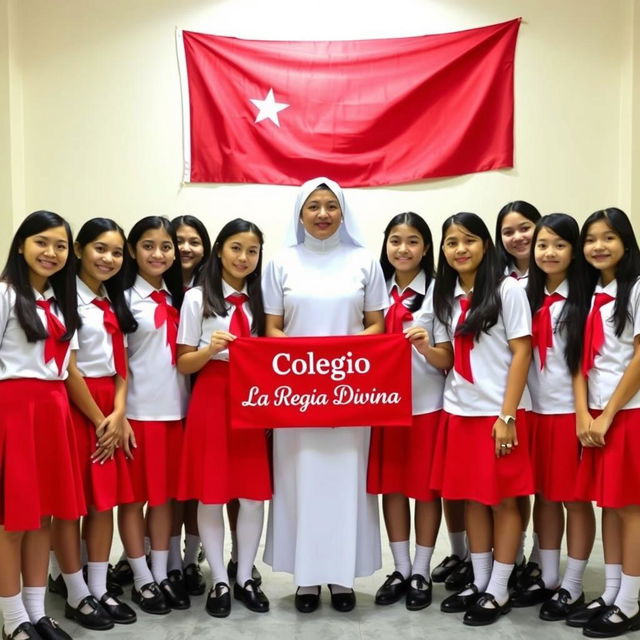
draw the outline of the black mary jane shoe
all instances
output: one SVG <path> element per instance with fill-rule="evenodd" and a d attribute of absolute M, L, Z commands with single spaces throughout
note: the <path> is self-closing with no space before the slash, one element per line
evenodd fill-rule
<path fill-rule="evenodd" d="M 571 613 L 567 615 L 565 622 L 568 626 L 580 628 L 586 625 L 593 619 L 597 617 L 605 611 L 609 607 L 601 597 L 599 597 L 585 604 L 584 604 Z"/>
<path fill-rule="evenodd" d="M 147 613 L 159 615 L 164 615 L 170 613 L 171 609 L 166 601 L 162 591 L 157 583 L 152 582 L 145 585 L 138 591 L 133 585 L 131 595 L 132 601 L 141 608 L 141 610 Z M 151 596 L 146 598 L 143 592 Z"/>
<path fill-rule="evenodd" d="M 520 563 L 516 563 L 513 568 L 508 581 L 508 588 L 510 592 L 517 590 L 519 584 L 525 571 L 527 563 L 524 557 Z"/>
<path fill-rule="evenodd" d="M 431 580 L 435 583 L 442 583 L 446 581 L 447 577 L 459 567 L 464 562 L 457 554 L 453 554 L 445 557 L 431 572 Z"/>
<path fill-rule="evenodd" d="M 237 561 L 229 560 L 227 567 L 227 572 L 228 576 L 231 581 L 236 581 L 237 569 L 238 564 Z M 260 572 L 255 565 L 252 565 L 252 581 L 259 587 L 262 583 L 262 577 Z"/>
<path fill-rule="evenodd" d="M 236 581 L 233 592 L 234 598 L 240 601 L 250 610 L 257 613 L 264 613 L 269 611 L 269 601 L 267 597 L 261 589 L 259 585 L 252 579 L 246 581 L 242 588 Z"/>
<path fill-rule="evenodd" d="M 449 613 L 455 613 L 466 612 L 468 608 L 475 604 L 481 594 L 475 584 L 472 583 L 467 585 L 457 593 L 445 598 L 441 603 L 440 608 L 442 612 Z M 462 595 L 462 591 L 471 590 L 472 594 Z"/>
<path fill-rule="evenodd" d="M 72 640 L 72 637 L 60 627 L 56 620 L 48 616 L 42 616 L 34 626 L 39 638 L 42 640 Z"/>
<path fill-rule="evenodd" d="M 48 592 L 61 596 L 65 599 L 67 598 L 67 588 L 61 573 L 55 580 L 49 573 L 48 580 Z"/>
<path fill-rule="evenodd" d="M 432 582 L 428 580 L 420 574 L 414 574 L 407 580 L 408 584 L 405 603 L 407 610 L 414 611 L 420 610 L 429 606 L 432 601 Z"/>
<path fill-rule="evenodd" d="M 591 620 L 583 629 L 583 635 L 595 638 L 606 638 L 619 636 L 629 631 L 640 630 L 640 610 L 634 615 L 630 617 L 627 616 L 615 605 L 608 607 L 599 615 Z M 610 620 L 613 616 L 617 616 L 620 620 L 616 621 Z"/>
<path fill-rule="evenodd" d="M 231 603 L 230 588 L 228 584 L 223 582 L 219 582 L 212 586 L 207 597 L 205 608 L 206 612 L 211 616 L 219 618 L 223 618 L 229 616 L 231 608 Z"/>
<path fill-rule="evenodd" d="M 22 636 L 27 638 L 30 640 L 40 640 L 40 637 L 35 628 L 30 622 L 22 622 L 11 634 L 7 635 L 3 625 L 2 630 L 2 640 L 13 640 L 22 634 Z"/>
<path fill-rule="evenodd" d="M 570 602 L 571 595 L 566 589 L 560 588 L 553 597 L 543 603 L 538 616 L 543 620 L 548 621 L 556 621 L 565 620 L 568 615 L 581 608 L 584 604 L 584 592 L 573 602 Z"/>
<path fill-rule="evenodd" d="M 444 583 L 445 589 L 451 591 L 460 591 L 468 584 L 473 583 L 474 577 L 473 567 L 471 561 L 463 561 L 455 568 L 445 580 Z"/>
<path fill-rule="evenodd" d="M 463 624 L 470 626 L 483 626 L 491 624 L 497 621 L 501 615 L 507 614 L 511 609 L 511 604 L 509 600 L 503 605 L 499 605 L 492 594 L 484 592 L 478 599 L 474 605 L 467 609 L 463 618 Z M 488 603 L 492 606 L 483 606 Z"/>
<path fill-rule="evenodd" d="M 329 589 L 331 596 L 331 605 L 336 611 L 344 613 L 351 611 L 356 607 L 356 598 L 354 590 L 351 588 L 348 592 L 340 593 L 333 593 L 331 586 L 329 584 Z"/>
<path fill-rule="evenodd" d="M 318 585 L 316 594 L 299 594 L 300 586 L 296 591 L 294 603 L 297 610 L 302 613 L 312 613 L 318 608 L 320 601 L 320 597 L 321 587 Z"/>
<path fill-rule="evenodd" d="M 113 628 L 114 622 L 94 596 L 90 595 L 82 599 L 77 607 L 73 607 L 67 602 L 65 602 L 65 617 L 76 622 L 83 627 L 92 630 L 107 630 Z M 86 608 L 90 610 L 86 612 L 82 610 Z"/>
<path fill-rule="evenodd" d="M 187 593 L 191 596 L 198 596 L 203 594 L 206 586 L 205 583 L 201 568 L 198 564 L 189 564 L 183 570 L 183 580 Z"/>
<path fill-rule="evenodd" d="M 539 588 L 530 588 L 523 591 L 516 591 L 511 598 L 511 603 L 514 608 L 523 608 L 537 605 L 547 601 L 555 594 L 556 590 L 547 588 L 541 578 L 537 578 L 531 587 L 536 586 Z"/>
<path fill-rule="evenodd" d="M 380 605 L 389 605 L 395 603 L 407 594 L 408 581 L 399 571 L 394 571 L 392 574 L 388 575 L 382 586 L 378 589 L 375 595 L 375 604 Z"/>
<path fill-rule="evenodd" d="M 124 594 L 123 588 L 115 578 L 114 567 L 109 563 L 107 571 L 107 580 L 106 582 L 107 592 L 113 596 L 118 597 Z"/>
<path fill-rule="evenodd" d="M 525 591 L 535 584 L 537 584 L 537 580 L 540 579 L 542 574 L 540 566 L 536 562 L 528 561 L 523 569 L 519 570 L 519 574 L 513 587 L 517 591 Z M 522 568 L 522 565 L 518 566 Z"/>
<path fill-rule="evenodd" d="M 180 574 L 180 579 L 175 582 L 168 578 L 164 579 L 159 583 L 159 587 L 164 597 L 167 604 L 171 609 L 182 610 L 188 609 L 191 605 L 189 596 L 182 581 L 180 572 L 175 572 Z"/>
<path fill-rule="evenodd" d="M 113 580 L 123 587 L 133 583 L 133 572 L 127 559 L 123 559 L 118 561 L 113 568 L 112 575 Z"/>
<path fill-rule="evenodd" d="M 102 597 L 99 602 L 104 610 L 116 624 L 131 624 L 136 622 L 137 616 L 133 609 L 127 604 L 121 601 L 111 593 L 107 592 Z"/>

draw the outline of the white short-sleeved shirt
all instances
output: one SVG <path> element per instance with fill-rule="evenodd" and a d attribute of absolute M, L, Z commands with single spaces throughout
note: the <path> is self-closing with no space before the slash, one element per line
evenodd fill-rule
<path fill-rule="evenodd" d="M 235 306 L 229 303 L 225 303 L 228 311 L 228 316 L 213 316 L 203 319 L 203 294 L 201 285 L 189 290 L 186 294 L 181 308 L 180 323 L 177 343 L 200 348 L 205 347 L 210 343 L 211 335 L 216 331 L 228 331 Z M 229 295 L 241 293 L 247 294 L 246 286 L 240 293 L 234 289 L 223 280 L 222 285 L 223 295 L 226 299 Z M 215 360 L 229 361 L 228 349 L 224 349 L 210 359 Z M 251 328 L 253 317 L 247 300 L 242 307 Z"/>
<path fill-rule="evenodd" d="M 16 296 L 13 288 L 6 283 L 0 281 L 0 380 L 27 378 L 31 378 L 54 381 L 65 380 L 68 375 L 67 368 L 71 350 L 77 348 L 77 333 L 72 336 L 62 370 L 62 375 L 58 371 L 58 366 L 53 358 L 45 364 L 44 353 L 46 340 L 40 340 L 36 342 L 28 342 L 25 333 L 20 325 L 15 312 L 15 304 Z M 54 297 L 54 292 L 52 288 L 48 288 L 42 295 L 34 290 L 35 300 L 48 300 Z M 37 307 L 37 313 L 45 329 L 47 325 L 45 311 Z M 51 310 L 64 324 L 64 317 L 56 305 L 52 303 Z"/>
<path fill-rule="evenodd" d="M 412 351 L 412 415 L 419 415 L 436 411 L 442 408 L 445 377 L 444 372 L 430 365 L 425 357 L 414 347 Z M 416 294 L 425 295 L 421 305 L 416 311 L 412 312 L 413 320 L 404 322 L 403 329 L 418 325 L 424 327 L 428 332 L 430 344 L 434 345 L 433 326 L 434 322 L 433 299 L 433 293 L 434 283 L 433 278 L 427 290 L 425 273 L 421 271 L 405 289 L 399 289 L 399 293 L 403 294 L 406 288 L 411 288 Z M 393 277 L 387 282 L 387 287 L 389 294 L 389 305 L 393 304 L 391 290 L 398 285 Z M 415 297 L 411 296 L 403 301 L 403 305 L 409 309 Z"/>
<path fill-rule="evenodd" d="M 627 322 L 621 336 L 616 336 L 614 315 L 615 300 L 602 306 L 599 312 L 603 321 L 604 343 L 594 361 L 594 365 L 588 376 L 588 403 L 590 409 L 604 409 L 622 377 L 634 354 L 634 337 L 640 334 L 640 278 L 631 289 L 628 306 L 628 312 L 632 320 Z M 605 293 L 615 298 L 617 294 L 617 281 L 613 280 L 605 287 L 597 283 L 594 294 Z M 631 409 L 640 408 L 640 390 L 624 405 L 623 409 Z"/>
<path fill-rule="evenodd" d="M 546 351 L 546 358 L 544 370 L 540 368 L 540 357 L 538 348 L 534 347 L 533 352 L 533 357 L 528 376 L 528 386 L 531 397 L 533 411 L 540 414 L 566 414 L 575 412 L 575 402 L 572 381 L 572 376 L 567 366 L 564 354 L 567 342 L 566 330 L 565 326 L 558 327 L 558 321 L 563 310 L 566 300 L 560 300 L 552 304 L 549 308 L 553 333 L 553 346 Z M 565 279 L 558 287 L 555 292 L 566 298 L 569 292 L 568 283 Z M 545 295 L 550 294 L 545 287 Z"/>
<path fill-rule="evenodd" d="M 104 326 L 104 312 L 92 302 L 97 298 L 109 299 L 106 291 L 103 287 L 98 297 L 91 290 L 81 279 L 77 277 L 78 313 L 81 320 L 81 326 L 78 332 L 78 348 L 76 352 L 76 361 L 77 367 L 83 377 L 93 378 L 114 376 L 116 372 L 114 360 L 113 343 L 111 335 L 107 332 Z M 126 335 L 124 335 L 124 344 L 127 345 Z"/>
<path fill-rule="evenodd" d="M 531 335 L 531 313 L 525 290 L 512 278 L 505 278 L 499 286 L 502 307 L 496 324 L 486 333 L 482 332 L 479 339 L 475 340 L 470 355 L 474 383 L 470 382 L 452 368 L 445 381 L 444 402 L 443 409 L 452 415 L 471 416 L 496 416 L 500 413 L 506 389 L 509 368 L 512 360 L 512 354 L 508 344 L 509 340 Z M 465 294 L 458 281 L 455 288 L 452 305 L 452 316 L 447 326 L 443 326 L 436 318 L 434 325 L 434 338 L 436 343 L 450 341 L 455 349 L 454 334 L 461 311 L 459 299 Z M 531 409 L 531 403 L 526 386 L 518 408 Z"/>
<path fill-rule="evenodd" d="M 176 365 L 172 363 L 172 353 L 167 341 L 166 324 L 155 329 L 154 316 L 157 305 L 149 296 L 156 290 L 148 282 L 138 275 L 133 286 L 125 291 L 125 298 L 139 326 L 135 332 L 128 334 L 129 371 L 127 401 L 127 417 L 136 420 L 156 421 L 181 419 L 185 416 L 188 399 L 188 379 L 177 371 Z M 162 290 L 169 292 L 163 282 Z M 171 295 L 167 300 L 171 304 Z"/>

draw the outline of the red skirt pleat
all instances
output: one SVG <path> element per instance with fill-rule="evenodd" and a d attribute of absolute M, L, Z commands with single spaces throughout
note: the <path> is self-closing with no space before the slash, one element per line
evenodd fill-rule
<path fill-rule="evenodd" d="M 134 501 L 134 495 L 126 459 L 122 449 L 116 449 L 113 459 L 100 463 L 92 463 L 91 456 L 96 449 L 97 442 L 95 427 L 88 418 L 72 404 L 71 408 L 80 464 L 83 480 L 86 503 L 99 511 L 110 509 L 118 505 Z M 84 378 L 85 382 L 94 400 L 104 415 L 108 416 L 114 409 L 115 377 L 102 377 L 100 378 Z"/>
<path fill-rule="evenodd" d="M 63 382 L 32 379 L 16 379 L 0 381 L 0 522 L 8 532 L 40 529 L 42 516 L 53 516 L 63 519 L 74 520 L 87 513 L 76 444 L 67 393 Z"/>
<path fill-rule="evenodd" d="M 440 491 L 443 498 L 454 500 L 472 500 L 488 505 L 499 504 L 504 498 L 531 495 L 534 491 L 533 473 L 529 448 L 530 439 L 526 411 L 519 410 L 516 417 L 519 446 L 511 454 L 498 458 L 495 454 L 495 442 L 491 434 L 497 416 L 462 417 L 443 412 L 443 418 L 440 423 L 432 468 L 431 487 Z"/>
<path fill-rule="evenodd" d="M 147 502 L 150 507 L 165 504 L 168 500 L 176 497 L 180 461 L 183 442 L 183 420 L 153 421 L 142 421 L 130 419 L 130 424 L 134 432 L 137 446 L 132 453 L 134 459 L 127 461 L 135 502 Z"/>
<path fill-rule="evenodd" d="M 197 499 L 206 504 L 221 504 L 236 498 L 259 500 L 269 500 L 272 495 L 272 488 L 266 430 L 232 430 L 228 412 L 228 388 L 229 382 L 228 363 L 220 361 L 210 361 L 200 372 L 193 392 L 186 420 L 185 439 L 182 457 L 178 498 L 182 500 Z"/>
<path fill-rule="evenodd" d="M 627 409 L 618 412 L 605 436 L 605 446 L 601 448 L 587 447 L 583 448 L 579 466 L 576 487 L 577 498 L 583 500 L 595 500 L 601 508 L 620 508 L 632 505 L 640 505 L 640 409 Z M 601 414 L 601 411 L 594 410 L 590 411 L 594 418 Z"/>
<path fill-rule="evenodd" d="M 575 485 L 580 457 L 581 446 L 576 435 L 576 414 L 563 414 L 551 415 L 532 413 L 527 413 L 529 424 L 532 434 L 532 457 L 534 469 L 535 487 L 536 493 L 540 494 L 549 501 L 566 502 L 574 501 L 576 497 L 576 489 Z"/>
<path fill-rule="evenodd" d="M 399 493 L 421 501 L 433 501 L 440 495 L 430 487 L 431 470 L 439 422 L 441 418 L 441 410 L 425 414 L 414 415 L 411 427 L 374 427 L 371 431 L 371 439 L 368 465 L 367 492 L 377 494 Z"/>

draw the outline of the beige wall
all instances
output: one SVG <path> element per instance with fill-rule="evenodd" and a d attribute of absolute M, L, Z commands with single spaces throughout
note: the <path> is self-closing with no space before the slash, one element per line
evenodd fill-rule
<path fill-rule="evenodd" d="M 460 209 L 478 211 L 492 225 L 500 205 L 517 197 L 530 200 L 545 212 L 566 211 L 581 219 L 597 208 L 614 204 L 632 212 L 640 207 L 640 69 L 640 0 L 393 0 L 325 0 L 322 4 L 303 0 L 0 0 L 0 225 L 0 250 L 6 252 L 8 232 L 27 211 L 46 207 L 67 216 L 76 229 L 87 218 L 98 215 L 114 217 L 127 229 L 141 215 L 191 213 L 203 218 L 213 235 L 231 217 L 242 216 L 254 220 L 266 231 L 268 256 L 278 248 L 296 189 L 292 187 L 253 185 L 181 185 L 182 146 L 179 86 L 174 39 L 175 27 L 251 38 L 328 39 L 397 36 L 456 30 L 522 17 L 516 63 L 516 168 L 396 187 L 352 190 L 351 199 L 366 222 L 369 244 L 377 253 L 383 227 L 392 215 L 408 208 L 424 214 L 436 232 L 445 216 Z"/>

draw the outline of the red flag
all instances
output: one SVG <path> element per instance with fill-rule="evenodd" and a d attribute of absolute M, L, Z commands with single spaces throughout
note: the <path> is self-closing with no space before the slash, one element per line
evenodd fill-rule
<path fill-rule="evenodd" d="M 520 20 L 453 33 L 403 38 L 350 41 L 257 41 L 178 31 L 178 46 L 182 72 L 185 149 L 185 182 L 240 182 L 299 184 L 316 175 L 328 175 L 344 186 L 387 185 L 513 166 L 513 73 L 515 46 Z"/>

